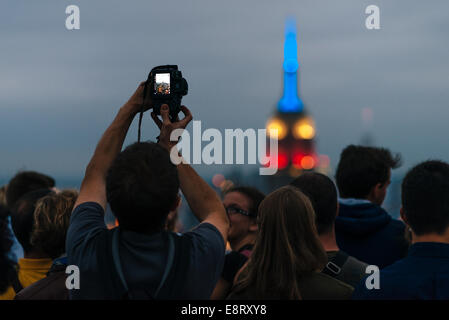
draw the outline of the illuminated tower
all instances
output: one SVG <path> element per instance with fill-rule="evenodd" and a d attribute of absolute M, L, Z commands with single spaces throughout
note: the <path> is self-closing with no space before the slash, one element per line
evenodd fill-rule
<path fill-rule="evenodd" d="M 299 175 L 304 170 L 313 170 L 318 164 L 319 160 L 315 150 L 315 145 L 314 141 L 315 133 L 315 125 L 313 119 L 306 113 L 304 105 L 298 94 L 298 72 L 299 68 L 298 57 L 298 48 L 296 38 L 296 29 L 294 20 L 287 20 L 285 31 L 284 57 L 283 68 L 284 73 L 283 94 L 277 106 L 277 109 L 273 117 L 268 120 L 267 125 L 267 131 L 269 135 L 271 129 L 276 129 L 278 133 L 278 176 L 294 177 Z"/>

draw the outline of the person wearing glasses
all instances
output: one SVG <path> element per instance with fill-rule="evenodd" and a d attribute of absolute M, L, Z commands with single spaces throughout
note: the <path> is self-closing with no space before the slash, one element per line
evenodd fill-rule
<path fill-rule="evenodd" d="M 226 210 L 230 223 L 230 227 L 228 233 L 228 239 L 231 250 L 226 254 L 223 271 L 220 279 L 217 284 L 213 293 L 210 299 L 217 300 L 224 299 L 230 291 L 236 274 L 249 258 L 258 232 L 257 220 L 257 216 L 259 205 L 266 196 L 256 188 L 245 186 L 237 186 L 230 189 L 224 193 L 223 204 Z"/>

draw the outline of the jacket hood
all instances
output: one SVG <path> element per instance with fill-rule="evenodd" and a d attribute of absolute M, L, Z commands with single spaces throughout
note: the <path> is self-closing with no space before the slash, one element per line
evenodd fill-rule
<path fill-rule="evenodd" d="M 345 233 L 356 235 L 369 235 L 376 232 L 387 225 L 392 219 L 390 215 L 381 207 L 371 202 L 364 201 L 359 203 L 355 202 L 351 203 L 340 203 L 339 215 L 336 220 L 336 229 Z"/>

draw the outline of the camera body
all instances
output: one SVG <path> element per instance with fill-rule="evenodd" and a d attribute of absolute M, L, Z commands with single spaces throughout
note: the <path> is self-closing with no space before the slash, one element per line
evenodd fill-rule
<path fill-rule="evenodd" d="M 182 73 L 178 69 L 178 65 L 164 65 L 153 68 L 149 74 L 146 84 L 148 87 L 153 105 L 153 111 L 156 115 L 160 115 L 160 109 L 162 104 L 167 104 L 169 107 L 169 113 L 172 121 L 176 119 L 177 115 L 180 111 L 181 101 L 182 97 L 188 93 L 188 85 L 186 80 L 182 77 Z"/>

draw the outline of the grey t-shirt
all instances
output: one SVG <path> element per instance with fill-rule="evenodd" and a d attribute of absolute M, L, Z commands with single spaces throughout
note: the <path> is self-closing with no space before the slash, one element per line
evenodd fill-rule
<path fill-rule="evenodd" d="M 215 285 L 219 278 L 223 268 L 225 249 L 223 238 L 216 227 L 208 223 L 202 223 L 191 231 L 178 236 L 188 243 L 189 257 L 185 272 L 186 277 L 184 283 L 166 284 L 176 287 L 172 292 L 176 292 L 176 296 L 159 298 L 164 299 L 209 299 Z M 72 214 L 66 242 L 67 251 L 69 264 L 78 266 L 81 273 L 80 289 L 76 292 L 76 299 L 101 299 L 105 298 L 95 294 L 97 287 L 102 285 L 98 279 L 102 279 L 98 258 L 96 253 L 97 241 L 101 233 L 113 231 L 107 229 L 104 220 L 104 210 L 97 202 L 86 202 L 76 207 Z M 119 249 L 122 268 L 128 287 L 143 286 L 154 292 L 159 285 L 165 269 L 168 253 L 168 237 L 164 236 L 165 231 L 149 235 L 123 230 L 121 230 Z"/>

